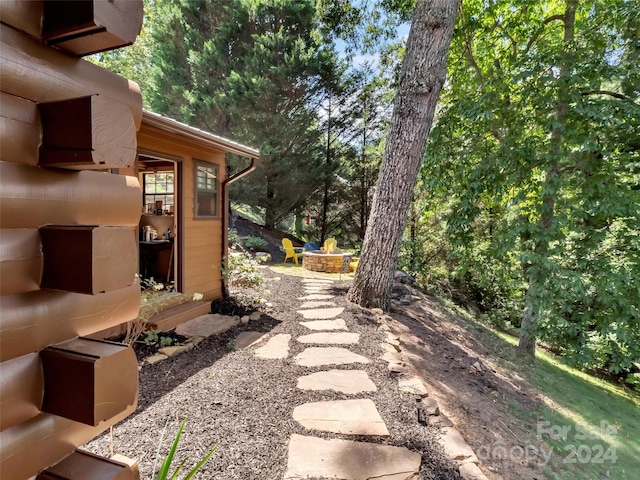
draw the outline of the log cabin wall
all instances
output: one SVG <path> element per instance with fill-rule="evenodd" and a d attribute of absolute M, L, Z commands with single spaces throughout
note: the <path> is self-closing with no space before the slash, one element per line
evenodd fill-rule
<path fill-rule="evenodd" d="M 131 44 L 142 28 L 142 0 L 38 1 L 2 0 L 0 4 L 0 419 L 0 479 L 71 478 L 80 465 L 83 479 L 134 479 L 136 470 L 121 462 L 73 451 L 134 411 L 137 403 L 137 361 L 130 346 L 81 338 L 134 319 L 138 315 L 140 291 L 134 275 L 137 267 L 137 237 L 133 232 L 139 220 L 141 190 L 137 177 L 108 174 L 112 168 L 127 169 L 135 162 L 136 136 L 142 117 L 141 94 L 136 84 L 78 58 L 84 55 Z"/>
<path fill-rule="evenodd" d="M 187 294 L 202 293 L 207 300 L 222 297 L 222 274 L 221 270 L 222 260 L 222 202 L 220 187 L 226 176 L 226 158 L 224 150 L 195 142 L 174 133 L 163 131 L 148 125 L 143 121 L 138 137 L 138 148 L 182 159 L 182 183 L 178 191 L 182 192 L 178 207 L 182 209 L 183 226 L 182 239 L 182 263 L 181 267 L 183 281 L 182 292 Z M 218 217 L 210 219 L 196 218 L 194 193 L 195 185 L 195 160 L 218 166 Z"/>

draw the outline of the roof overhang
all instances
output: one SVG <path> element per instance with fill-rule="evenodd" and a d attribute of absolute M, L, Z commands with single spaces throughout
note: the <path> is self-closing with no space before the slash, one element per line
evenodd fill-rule
<path fill-rule="evenodd" d="M 260 154 L 258 150 L 236 142 L 190 126 L 167 117 L 143 109 L 142 124 L 167 132 L 176 134 L 208 146 L 224 150 L 226 152 L 254 159 L 260 158 Z"/>

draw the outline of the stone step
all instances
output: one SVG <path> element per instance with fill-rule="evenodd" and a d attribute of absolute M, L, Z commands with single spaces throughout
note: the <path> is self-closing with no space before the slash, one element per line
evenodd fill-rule
<path fill-rule="evenodd" d="M 367 392 L 373 392 L 377 390 L 376 386 L 370 379 L 366 371 L 358 370 L 341 370 L 333 369 L 328 371 L 323 371 L 304 376 L 298 378 L 297 385 L 297 389 L 318 391 L 327 390 L 332 390 L 348 394 L 355 394 Z"/>
<path fill-rule="evenodd" d="M 310 294 L 300 297 L 298 297 L 298 300 L 303 300 L 301 301 L 310 300 L 329 300 L 335 298 L 335 296 L 334 295 L 326 294 Z"/>
<path fill-rule="evenodd" d="M 373 401 L 369 399 L 354 399 L 350 400 L 323 401 L 306 403 L 295 408 L 293 412 L 293 418 L 304 427 L 309 429 L 351 435 L 389 436 L 389 432 Z"/>
<path fill-rule="evenodd" d="M 315 344 L 338 345 L 358 344 L 360 336 L 360 333 L 338 332 L 324 332 L 322 333 L 317 333 L 305 335 L 298 337 L 298 342 L 306 344 Z"/>
<path fill-rule="evenodd" d="M 335 306 L 335 302 L 325 301 L 308 301 L 310 302 L 305 302 L 301 304 L 299 308 L 304 309 L 312 309 L 321 307 L 334 306 Z"/>
<path fill-rule="evenodd" d="M 266 335 L 264 332 L 248 331 L 243 331 L 235 339 L 233 348 L 236 350 L 244 349 L 254 345 L 260 342 Z"/>
<path fill-rule="evenodd" d="M 344 311 L 344 307 L 336 307 L 332 308 L 325 308 L 305 310 L 298 310 L 297 313 L 301 315 L 306 319 L 327 319 L 336 317 L 340 315 Z"/>
<path fill-rule="evenodd" d="M 284 479 L 291 480 L 306 478 L 327 478 L 347 480 L 377 479 L 382 480 L 409 480 L 417 478 L 420 469 L 421 455 L 406 448 L 336 439 L 327 440 L 319 438 L 294 434 L 289 441 L 289 451 L 287 468 Z"/>
<path fill-rule="evenodd" d="M 289 347 L 289 343 L 291 339 L 291 334 L 278 334 L 271 338 L 270 338 L 266 344 L 255 351 L 255 355 L 261 358 L 272 359 L 280 359 L 288 357 Z"/>
<path fill-rule="evenodd" d="M 304 322 L 300 322 L 301 325 L 309 329 L 314 331 L 333 330 L 347 330 L 346 324 L 343 319 L 334 319 L 332 320 L 321 320 Z"/>
<path fill-rule="evenodd" d="M 352 352 L 344 348 L 338 347 L 309 347 L 295 357 L 294 360 L 297 365 L 309 367 L 331 365 L 337 365 L 357 363 L 370 363 L 370 360 L 363 356 Z"/>

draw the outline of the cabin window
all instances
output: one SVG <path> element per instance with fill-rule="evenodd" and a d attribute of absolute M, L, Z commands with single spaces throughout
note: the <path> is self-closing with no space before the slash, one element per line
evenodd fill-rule
<path fill-rule="evenodd" d="M 172 172 L 164 172 L 144 173 L 144 186 L 144 202 L 148 213 L 156 213 L 155 208 L 157 201 L 162 201 L 162 206 L 163 210 L 172 211 L 174 206 L 174 173 Z"/>
<path fill-rule="evenodd" d="M 205 217 L 218 217 L 218 166 L 216 165 L 196 161 L 195 164 L 196 171 L 195 186 L 195 216 L 200 218 Z"/>

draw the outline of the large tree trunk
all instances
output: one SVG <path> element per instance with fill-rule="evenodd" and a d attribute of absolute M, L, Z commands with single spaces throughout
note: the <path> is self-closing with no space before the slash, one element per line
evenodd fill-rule
<path fill-rule="evenodd" d="M 462 0 L 417 0 L 398 87 L 391 124 L 372 208 L 363 245 L 362 254 L 356 275 L 348 296 L 350 300 L 363 306 L 388 309 L 394 268 L 418 171 L 421 163 L 438 98 L 446 77 L 446 61 L 453 32 L 456 14 Z"/>
<path fill-rule="evenodd" d="M 525 305 L 521 327 L 518 349 L 519 354 L 526 357 L 531 357 L 535 356 L 536 331 L 539 320 L 542 285 L 544 278 L 542 272 L 542 263 L 549 253 L 549 239 L 553 236 L 555 228 L 555 206 L 557 194 L 561 182 L 560 173 L 560 162 L 566 153 L 564 146 L 564 134 L 569 108 L 569 83 L 573 58 L 572 52 L 574 39 L 576 11 L 578 0 L 567 0 L 564 17 L 564 31 L 563 38 L 564 50 L 559 71 L 555 118 L 551 134 L 551 153 L 553 159 L 547 167 L 545 174 L 542 202 L 542 209 L 539 221 L 539 228 L 534 248 L 535 260 L 538 264 L 532 269 L 530 265 L 525 272 L 529 284 L 525 299 Z"/>

